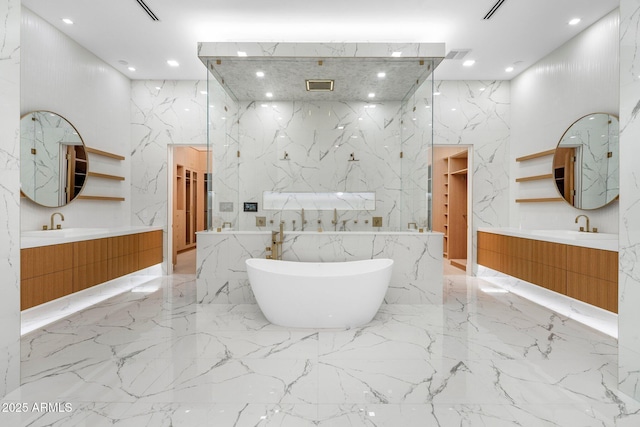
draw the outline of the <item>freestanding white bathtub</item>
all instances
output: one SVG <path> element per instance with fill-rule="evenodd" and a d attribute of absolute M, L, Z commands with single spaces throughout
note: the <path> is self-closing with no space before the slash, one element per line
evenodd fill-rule
<path fill-rule="evenodd" d="M 342 262 L 295 262 L 254 258 L 246 260 L 247 271 L 251 287 L 260 308 L 267 319 L 272 323 L 281 326 L 303 328 L 346 328 L 364 325 L 372 320 L 382 303 L 391 279 L 393 259 L 378 259 Z"/>

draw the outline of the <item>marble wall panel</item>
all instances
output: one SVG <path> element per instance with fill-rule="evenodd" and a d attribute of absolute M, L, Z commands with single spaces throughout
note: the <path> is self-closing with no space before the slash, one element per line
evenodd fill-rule
<path fill-rule="evenodd" d="M 438 233 L 377 233 L 287 232 L 282 246 L 284 260 L 308 262 L 335 262 L 379 258 L 390 258 L 394 260 L 394 265 L 391 283 L 385 298 L 385 303 L 406 304 L 440 304 L 442 300 L 442 235 Z M 249 258 L 264 258 L 265 247 L 271 245 L 271 234 L 263 232 L 221 232 L 207 232 L 198 234 L 197 265 L 197 297 L 199 303 L 255 303 L 246 272 L 245 260 Z"/>
<path fill-rule="evenodd" d="M 0 45 L 0 96 L 0 169 L 0 231 L 3 243 L 0 247 L 0 275 L 2 279 L 0 286 L 0 375 L 0 398 L 9 392 L 20 385 L 20 225 L 20 177 L 19 172 L 20 150 L 19 146 L 20 112 L 20 71 L 21 53 L 20 22 L 21 18 L 20 1 L 8 0 L 0 4 L 0 31 L 3 35 L 3 41 Z"/>
<path fill-rule="evenodd" d="M 239 188 L 240 203 L 247 201 L 260 203 L 258 215 L 263 215 L 277 223 L 281 220 L 287 221 L 287 229 L 291 229 L 293 220 L 300 219 L 297 212 L 261 211 L 261 198 L 263 191 L 328 192 L 340 191 L 351 192 L 376 191 L 376 210 L 366 212 L 340 212 L 339 222 L 347 221 L 350 230 L 366 226 L 364 220 L 374 216 L 382 216 L 385 229 L 400 229 L 400 189 L 402 185 L 400 124 L 401 106 L 399 102 L 372 103 L 320 102 L 283 102 L 263 103 L 251 102 L 240 105 L 239 124 L 240 135 Z M 333 212 L 308 212 L 307 220 L 316 228 L 318 218 L 323 228 L 330 229 Z M 254 215 L 240 214 L 238 229 L 245 230 L 256 229 Z"/>
<path fill-rule="evenodd" d="M 640 137 L 640 117 L 638 117 L 638 107 L 640 100 L 640 0 L 622 0 L 620 4 L 620 178 L 619 246 L 619 313 L 618 317 L 619 337 L 618 381 L 620 390 L 640 401 L 640 331 L 637 327 L 640 323 L 640 259 L 638 251 L 640 244 L 640 178 L 637 173 L 637 160 L 640 155 L 640 146 L 636 143 Z"/>
<path fill-rule="evenodd" d="M 131 82 L 131 136 L 130 155 L 132 167 L 131 174 L 131 225 L 167 226 L 167 205 L 168 183 L 172 173 L 168 165 L 168 150 L 171 145 L 207 145 L 206 109 L 207 105 L 207 81 L 163 81 L 142 80 Z M 165 244 L 165 260 L 170 258 L 166 252 L 168 245 Z M 165 229 L 165 243 L 167 238 Z"/>
<path fill-rule="evenodd" d="M 477 228 L 488 226 L 508 226 L 509 195 L 510 91 L 510 82 L 504 81 L 436 81 L 436 91 L 438 95 L 434 96 L 434 141 L 434 145 L 454 145 L 469 146 L 469 187 L 472 194 L 472 214 L 469 226 L 472 238 L 472 245 L 468 250 L 467 257 L 473 264 L 473 272 L 476 271 L 475 255 Z"/>

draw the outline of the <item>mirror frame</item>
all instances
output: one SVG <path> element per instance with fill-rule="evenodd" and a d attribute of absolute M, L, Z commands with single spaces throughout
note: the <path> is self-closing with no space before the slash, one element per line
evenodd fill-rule
<path fill-rule="evenodd" d="M 562 135 L 556 147 L 552 162 L 551 169 L 552 178 L 554 181 L 554 187 L 561 198 L 570 206 L 576 209 L 583 210 L 596 210 L 607 206 L 619 199 L 619 188 L 615 197 L 601 205 L 593 207 L 579 207 L 570 202 L 560 190 L 558 183 L 558 179 L 564 179 L 564 177 L 558 177 L 556 173 L 556 160 L 559 155 L 559 149 L 562 149 L 561 145 L 574 126 L 584 120 L 589 120 L 586 118 L 597 115 L 607 115 L 609 119 L 614 118 L 618 123 L 618 133 L 614 136 L 619 137 L 619 117 L 613 114 L 601 112 L 593 112 L 595 113 L 590 113 L 583 116 L 574 121 L 565 131 Z M 620 173 L 618 169 L 618 182 Z M 573 170 L 569 174 L 574 175 Z M 619 146 L 619 138 L 618 140 L 618 148 Z M 619 155 L 619 147 L 618 149 L 618 157 Z M 610 135 L 608 135 L 610 140 Z"/>
<path fill-rule="evenodd" d="M 37 113 L 52 115 L 56 116 L 60 120 L 67 124 L 79 139 L 81 144 L 77 145 L 82 147 L 83 159 L 74 157 L 74 166 L 72 171 L 65 171 L 67 175 L 67 188 L 74 183 L 69 184 L 71 173 L 75 182 L 75 176 L 85 176 L 81 184 L 74 193 L 73 196 L 64 203 L 50 204 L 46 204 L 41 200 L 37 200 L 37 197 L 24 191 L 23 179 L 21 171 L 21 193 L 26 198 L 40 206 L 50 208 L 57 208 L 65 206 L 77 199 L 85 187 L 88 179 L 89 165 L 88 153 L 86 145 L 82 137 L 75 126 L 65 117 L 52 111 L 46 110 L 34 110 L 23 114 L 20 119 L 22 129 L 22 121 L 27 118 Z M 78 159 L 86 164 L 83 173 L 77 172 L 75 165 Z M 25 156 L 21 155 L 20 160 L 20 169 L 22 172 L 25 168 L 25 162 L 29 159 Z M 25 138 L 21 130 L 20 138 L 21 140 L 21 150 L 23 150 L 22 143 L 27 139 L 33 140 L 33 138 Z"/>

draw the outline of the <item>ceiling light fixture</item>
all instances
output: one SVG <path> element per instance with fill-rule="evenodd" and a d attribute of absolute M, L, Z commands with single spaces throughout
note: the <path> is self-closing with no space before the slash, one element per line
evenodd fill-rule
<path fill-rule="evenodd" d="M 74 23 L 71 19 L 67 18 L 63 18 L 62 20 L 65 24 L 72 25 Z"/>
<path fill-rule="evenodd" d="M 178 67 L 179 65 L 178 61 L 174 60 L 167 60 L 167 64 L 172 67 Z"/>
<path fill-rule="evenodd" d="M 384 78 L 386 77 L 386 73 L 384 72 L 379 72 L 377 75 L 378 78 Z"/>
<path fill-rule="evenodd" d="M 132 66 L 130 66 L 129 65 L 128 70 L 134 72 L 132 71 L 136 71 L 136 68 Z"/>
<path fill-rule="evenodd" d="M 510 66 L 506 68 L 505 71 L 508 72 L 512 72 L 514 71 L 514 67 Z"/>
<path fill-rule="evenodd" d="M 264 77 L 265 75 L 265 73 L 261 71 L 257 71 L 256 74 L 257 77 Z"/>
<path fill-rule="evenodd" d="M 463 62 L 463 66 L 468 67 L 470 67 L 474 65 L 475 64 L 475 60 L 467 60 Z"/>
<path fill-rule="evenodd" d="M 373 98 L 375 97 L 375 93 L 369 93 L 368 96 L 369 98 Z"/>
<path fill-rule="evenodd" d="M 266 97 L 271 98 L 273 97 L 273 93 L 269 92 L 268 91 L 265 95 Z"/>
<path fill-rule="evenodd" d="M 573 26 L 579 24 L 577 23 L 581 22 L 581 20 L 580 18 L 575 18 L 571 19 L 568 23 L 568 24 Z"/>

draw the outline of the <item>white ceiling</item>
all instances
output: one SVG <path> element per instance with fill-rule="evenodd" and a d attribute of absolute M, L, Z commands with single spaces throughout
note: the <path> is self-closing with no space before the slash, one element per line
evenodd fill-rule
<path fill-rule="evenodd" d="M 21 0 L 24 5 L 131 79 L 206 79 L 206 69 L 196 55 L 197 42 L 262 41 L 296 42 L 445 42 L 447 50 L 471 49 L 466 58 L 477 61 L 472 67 L 462 67 L 462 60 L 444 60 L 436 70 L 436 79 L 455 80 L 471 79 L 486 80 L 509 80 L 618 6 L 620 0 L 506 0 L 490 20 L 482 20 L 497 0 L 327 0 L 312 2 L 297 0 L 233 0 L 144 0 L 150 9 L 159 17 L 159 21 L 152 21 L 136 0 Z M 569 26 L 568 21 L 576 16 L 583 19 L 577 26 Z M 177 60 L 181 66 L 174 68 L 166 65 L 168 59 Z M 74 25 L 63 24 L 62 18 L 72 18 Z M 515 66 L 514 73 L 505 73 L 505 67 Z M 128 71 L 127 65 L 135 66 L 136 71 Z"/>

